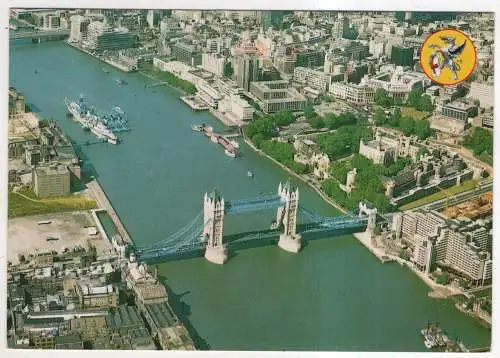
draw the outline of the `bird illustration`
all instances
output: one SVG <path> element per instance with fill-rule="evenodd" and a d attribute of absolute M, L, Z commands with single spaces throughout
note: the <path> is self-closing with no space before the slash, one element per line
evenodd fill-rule
<path fill-rule="evenodd" d="M 458 72 L 461 68 L 459 62 L 461 62 L 460 57 L 466 47 L 467 39 L 460 45 L 456 45 L 456 38 L 447 36 L 440 36 L 440 39 L 448 46 L 442 47 L 437 44 L 431 44 L 428 46 L 434 50 L 429 57 L 429 64 L 434 77 L 439 77 L 443 68 L 448 68 L 452 73 L 452 80 L 458 80 Z"/>

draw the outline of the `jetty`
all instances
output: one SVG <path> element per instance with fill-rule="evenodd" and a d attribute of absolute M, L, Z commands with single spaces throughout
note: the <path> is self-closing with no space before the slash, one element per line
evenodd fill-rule
<path fill-rule="evenodd" d="M 95 178 L 94 180 L 87 184 L 87 186 L 91 194 L 96 201 L 98 205 L 101 210 L 97 210 L 92 214 L 97 215 L 98 212 L 105 210 L 108 214 L 112 220 L 116 228 L 117 235 L 118 233 L 121 238 L 112 238 L 112 240 L 118 241 L 122 241 L 124 245 L 132 244 L 132 240 L 128 232 L 125 228 L 116 212 L 100 184 Z M 103 228 L 98 226 L 100 229 L 105 230 Z"/>

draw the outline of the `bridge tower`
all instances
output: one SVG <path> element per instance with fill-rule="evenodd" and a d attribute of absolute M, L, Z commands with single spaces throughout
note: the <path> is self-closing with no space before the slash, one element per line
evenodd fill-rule
<path fill-rule="evenodd" d="M 375 235 L 376 224 L 377 214 L 377 210 L 374 206 L 367 202 L 360 202 L 359 205 L 359 217 L 362 217 L 363 215 L 367 215 L 368 219 L 366 231 L 370 236 L 372 239 Z"/>
<path fill-rule="evenodd" d="M 224 200 L 215 190 L 209 194 L 205 192 L 204 199 L 204 221 L 203 234 L 207 239 L 205 258 L 209 261 L 218 264 L 223 264 L 227 259 L 227 254 L 226 249 L 223 244 L 223 230 L 224 208 Z"/>
<path fill-rule="evenodd" d="M 299 195 L 298 188 L 292 188 L 291 183 L 287 182 L 285 185 L 279 184 L 278 193 L 285 203 L 284 205 L 278 209 L 277 222 L 278 227 L 282 223 L 285 231 L 280 235 L 278 245 L 281 248 L 286 251 L 296 253 L 301 249 L 301 236 L 296 233 L 297 223 L 297 215 L 299 200 Z"/>

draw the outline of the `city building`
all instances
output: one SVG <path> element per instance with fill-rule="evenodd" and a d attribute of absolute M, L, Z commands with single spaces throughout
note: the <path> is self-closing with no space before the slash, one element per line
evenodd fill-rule
<path fill-rule="evenodd" d="M 261 109 L 266 113 L 275 113 L 283 110 L 300 111 L 304 109 L 306 104 L 306 98 L 295 89 L 296 88 L 291 87 L 289 81 L 280 80 L 272 81 L 252 82 L 250 86 L 250 92 L 257 97 L 260 102 Z"/>
<path fill-rule="evenodd" d="M 225 96 L 223 100 L 219 104 L 219 109 L 222 113 L 226 113 L 231 119 L 235 119 L 238 123 L 239 122 L 249 121 L 253 119 L 253 114 L 256 110 L 249 103 L 238 95 L 233 94 L 229 96 Z"/>
<path fill-rule="evenodd" d="M 494 86 L 486 83 L 472 82 L 470 85 L 470 90 L 467 97 L 473 99 L 478 99 L 480 107 L 488 109 L 494 107 Z"/>
<path fill-rule="evenodd" d="M 411 91 L 418 88 L 423 89 L 427 88 L 430 84 L 430 80 L 422 73 L 404 71 L 402 67 L 387 66 L 384 70 L 371 77 L 367 75 L 362 79 L 361 84 L 365 84 L 375 89 L 375 90 L 380 88 L 386 90 L 392 98 L 401 98 L 405 100 Z"/>
<path fill-rule="evenodd" d="M 108 50 L 115 50 L 135 47 L 137 40 L 137 35 L 134 33 L 129 31 L 125 28 L 117 28 L 115 29 L 110 26 L 108 26 L 101 22 L 97 21 L 93 21 L 88 25 L 87 32 L 87 38 L 83 44 L 85 48 L 96 51 L 101 52 Z"/>
<path fill-rule="evenodd" d="M 219 77 L 221 78 L 215 78 L 215 84 L 218 88 L 219 92 L 226 96 L 237 95 L 239 95 L 243 93 L 243 88 L 239 87 L 237 82 L 233 80 L 226 78 Z"/>
<path fill-rule="evenodd" d="M 430 128 L 440 132 L 455 135 L 462 135 L 466 129 L 467 123 L 465 121 L 440 115 L 435 115 L 430 118 L 431 123 Z"/>
<path fill-rule="evenodd" d="M 335 82 L 330 85 L 330 93 L 336 98 L 355 104 L 359 104 L 364 105 L 373 103 L 374 99 L 374 90 L 371 86 L 349 83 Z"/>
<path fill-rule="evenodd" d="M 444 116 L 459 120 L 466 122 L 468 118 L 475 117 L 478 113 L 478 109 L 475 105 L 463 102 L 455 101 L 456 102 L 449 103 L 441 107 L 441 114 Z"/>
<path fill-rule="evenodd" d="M 172 55 L 177 60 L 190 66 L 194 67 L 202 64 L 202 57 L 201 50 L 198 45 L 191 43 L 183 41 L 179 41 L 171 46 Z"/>
<path fill-rule="evenodd" d="M 366 143 L 361 138 L 359 149 L 359 154 L 371 160 L 374 164 L 389 165 L 394 162 L 395 154 L 395 147 L 391 146 L 380 140 L 373 140 Z"/>
<path fill-rule="evenodd" d="M 256 81 L 260 79 L 261 66 L 261 62 L 259 58 L 255 56 L 251 55 L 241 55 L 233 58 L 233 67 L 234 71 L 233 76 L 234 76 L 239 87 L 243 88 L 247 93 L 250 89 L 250 83 Z"/>
<path fill-rule="evenodd" d="M 447 220 L 437 212 L 429 211 L 419 211 L 413 212 L 409 211 L 396 214 L 393 219 L 393 230 L 397 236 L 410 243 L 414 248 L 413 261 L 419 269 L 428 273 L 432 272 L 436 265 L 464 276 L 477 284 L 483 284 L 491 281 L 491 268 L 492 264 L 491 255 L 487 246 L 490 239 L 485 228 L 469 230 L 467 226 L 455 220 Z"/>
<path fill-rule="evenodd" d="M 119 294 L 118 287 L 111 285 L 100 285 L 89 282 L 81 281 L 76 282 L 76 290 L 79 300 L 79 304 L 83 307 L 117 307 L 119 303 Z"/>
<path fill-rule="evenodd" d="M 207 53 L 203 53 L 202 56 L 202 67 L 203 69 L 216 75 L 217 76 L 223 76 L 224 74 L 224 68 L 226 61 L 225 57 L 219 54 Z"/>
<path fill-rule="evenodd" d="M 12 89 L 9 89 L 9 119 L 17 118 L 22 117 L 25 113 L 25 99 L 23 95 L 19 93 Z"/>
<path fill-rule="evenodd" d="M 325 56 L 325 51 L 321 50 L 313 49 L 300 49 L 295 51 L 295 67 L 315 68 L 324 66 Z"/>
<path fill-rule="evenodd" d="M 264 29 L 271 27 L 277 28 L 281 28 L 283 21 L 283 17 L 287 14 L 291 12 L 289 11 L 275 10 L 268 10 L 266 11 L 261 11 L 261 24 Z"/>
<path fill-rule="evenodd" d="M 90 23 L 90 19 L 88 19 L 80 15 L 75 15 L 70 18 L 70 34 L 69 41 L 72 42 L 81 43 L 87 39 L 87 35 L 88 27 Z"/>
<path fill-rule="evenodd" d="M 70 194 L 70 172 L 66 166 L 60 165 L 53 165 L 51 166 L 36 167 L 33 171 L 33 187 L 34 191 L 38 197 L 64 196 Z"/>
<path fill-rule="evenodd" d="M 203 80 L 196 84 L 197 96 L 201 99 L 211 107 L 213 108 L 217 108 L 220 100 L 223 98 L 216 88 L 206 81 Z"/>
<path fill-rule="evenodd" d="M 294 72 L 293 81 L 309 86 L 322 92 L 327 92 L 330 80 L 330 76 L 321 71 L 318 71 L 310 68 L 302 67 L 295 67 Z"/>
<path fill-rule="evenodd" d="M 284 76 L 289 75 L 289 76 L 293 75 L 294 70 L 296 61 L 296 57 L 292 47 L 290 46 L 281 46 L 276 50 L 273 61 L 274 65 L 279 72 Z"/>

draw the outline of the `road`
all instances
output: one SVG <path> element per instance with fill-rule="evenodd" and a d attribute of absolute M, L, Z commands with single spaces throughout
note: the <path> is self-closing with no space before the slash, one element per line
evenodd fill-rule
<path fill-rule="evenodd" d="M 486 183 L 481 183 L 474 189 L 464 192 L 455 195 L 448 200 L 448 206 L 459 204 L 468 200 L 474 197 L 478 196 L 487 192 L 492 191 L 493 187 L 493 182 L 488 182 Z M 424 209 L 424 208 L 432 210 L 437 210 L 442 208 L 447 205 L 447 197 L 428 204 L 427 204 L 411 210 L 420 209 Z"/>

